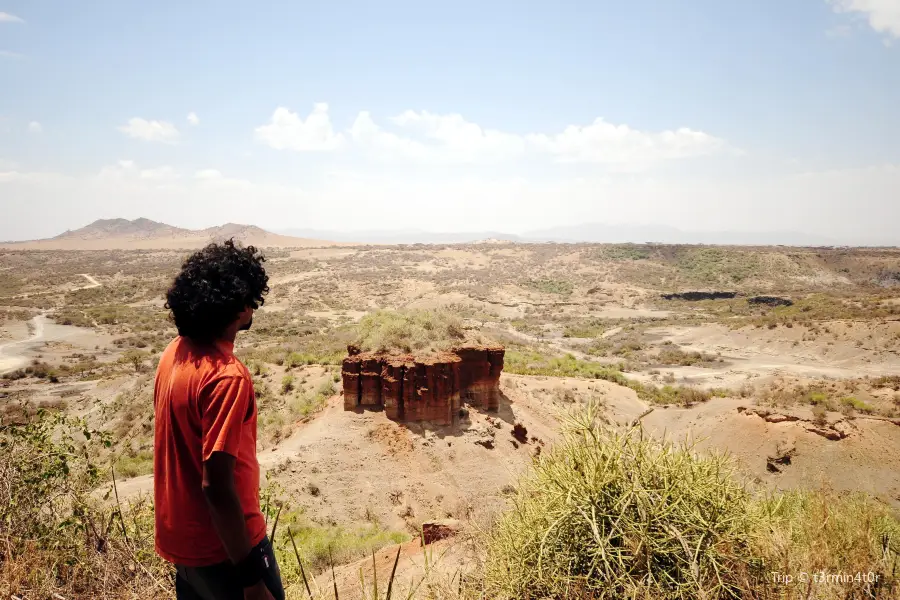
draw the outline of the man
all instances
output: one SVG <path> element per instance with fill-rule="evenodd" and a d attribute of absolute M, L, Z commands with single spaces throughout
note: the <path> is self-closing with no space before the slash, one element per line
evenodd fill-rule
<path fill-rule="evenodd" d="M 166 307 L 171 310 L 179 334 L 162 353 L 156 375 L 154 395 L 155 421 L 154 488 L 155 495 L 156 549 L 159 555 L 176 566 L 176 595 L 179 600 L 284 600 L 284 592 L 259 502 L 259 467 L 256 455 L 257 409 L 250 373 L 232 352 L 236 333 L 250 328 L 254 311 L 264 302 L 268 278 L 263 267 L 264 258 L 253 247 L 239 248 L 230 240 L 221 244 L 212 244 L 188 258 L 168 292 Z"/>

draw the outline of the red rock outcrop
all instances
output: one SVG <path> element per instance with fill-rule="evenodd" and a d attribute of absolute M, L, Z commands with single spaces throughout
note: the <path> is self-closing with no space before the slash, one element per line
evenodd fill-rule
<path fill-rule="evenodd" d="M 462 363 L 460 369 L 460 386 L 463 391 L 463 397 L 469 404 L 487 410 L 496 411 L 499 407 L 499 378 L 503 368 L 504 348 L 495 347 L 493 348 L 461 348 L 456 350 L 456 354 L 461 358 Z"/>
<path fill-rule="evenodd" d="M 437 541 L 443 539 L 456 535 L 460 528 L 460 521 L 453 519 L 445 519 L 443 520 L 426 522 L 422 524 L 422 546 L 428 545 Z"/>
<path fill-rule="evenodd" d="M 343 362 L 344 410 L 353 410 L 359 407 L 383 407 L 389 419 L 405 421 L 429 421 L 446 425 L 454 423 L 462 402 L 490 411 L 499 409 L 499 379 L 503 367 L 504 349 L 500 347 L 467 347 L 426 357 L 388 355 L 375 353 L 362 353 L 351 345 Z"/>

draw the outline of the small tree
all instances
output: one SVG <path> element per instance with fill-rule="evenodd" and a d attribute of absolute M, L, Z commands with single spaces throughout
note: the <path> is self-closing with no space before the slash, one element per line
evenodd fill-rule
<path fill-rule="evenodd" d="M 138 350 L 128 350 L 123 356 L 122 360 L 127 363 L 131 363 L 134 367 L 136 373 L 141 371 L 146 354 Z"/>
<path fill-rule="evenodd" d="M 287 394 L 294 389 L 294 384 L 295 380 L 294 376 L 290 374 L 286 374 L 283 378 L 281 384 L 281 389 L 283 394 Z"/>

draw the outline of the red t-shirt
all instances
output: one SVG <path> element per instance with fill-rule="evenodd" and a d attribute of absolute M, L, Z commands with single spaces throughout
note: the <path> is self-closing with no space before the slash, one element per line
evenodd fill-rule
<path fill-rule="evenodd" d="M 247 369 L 233 354 L 233 343 L 219 342 L 212 346 L 202 346 L 180 336 L 170 343 L 161 356 L 156 374 L 154 396 L 155 419 L 154 478 L 156 549 L 159 555 L 168 561 L 185 566 L 207 566 L 228 560 L 228 556 L 214 528 L 202 487 L 202 464 L 215 452 L 224 452 L 235 457 L 235 485 L 244 514 L 251 544 L 259 544 L 267 532 L 259 501 L 259 467 L 256 455 L 257 412 L 251 377 Z"/>

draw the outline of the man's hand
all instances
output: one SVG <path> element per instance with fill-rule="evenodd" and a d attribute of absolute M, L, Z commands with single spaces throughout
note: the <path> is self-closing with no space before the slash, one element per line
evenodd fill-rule
<path fill-rule="evenodd" d="M 274 598 L 266 586 L 264 582 L 260 581 L 254 586 L 244 589 L 244 600 L 274 600 Z"/>

